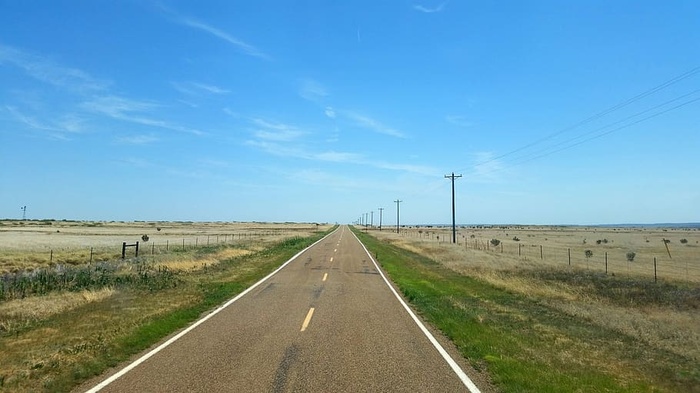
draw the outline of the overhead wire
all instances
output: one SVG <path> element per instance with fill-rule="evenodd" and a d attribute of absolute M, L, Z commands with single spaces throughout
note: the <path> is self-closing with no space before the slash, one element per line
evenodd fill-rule
<path fill-rule="evenodd" d="M 545 136 L 541 138 L 515 149 L 505 153 L 477 163 L 473 167 L 482 166 L 495 161 L 509 156 L 552 139 L 562 134 L 582 126 L 623 108 L 631 104 L 658 92 L 681 81 L 700 73 L 700 65 L 645 91 L 604 110 L 598 113 L 588 117 L 572 125 Z"/>

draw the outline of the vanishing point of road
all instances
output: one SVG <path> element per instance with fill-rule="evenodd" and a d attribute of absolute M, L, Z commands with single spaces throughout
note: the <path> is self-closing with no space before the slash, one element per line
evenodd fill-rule
<path fill-rule="evenodd" d="M 453 359 L 411 312 L 396 293 L 365 248 L 349 229 L 343 226 L 300 253 L 275 272 L 206 317 L 91 388 L 90 392 L 398 392 L 478 392 L 477 388 Z"/>

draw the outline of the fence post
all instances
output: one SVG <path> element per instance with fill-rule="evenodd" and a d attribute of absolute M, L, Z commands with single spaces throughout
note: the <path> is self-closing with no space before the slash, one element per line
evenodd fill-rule
<path fill-rule="evenodd" d="M 521 245 L 522 244 L 518 243 L 518 256 L 521 256 Z"/>
<path fill-rule="evenodd" d="M 568 265 L 571 266 L 571 250 L 572 249 L 568 248 Z"/>
<path fill-rule="evenodd" d="M 657 280 L 657 257 L 654 257 L 654 281 L 656 284 Z"/>
<path fill-rule="evenodd" d="M 90 250 L 90 263 L 92 263 L 93 257 L 93 247 L 91 247 Z"/>
<path fill-rule="evenodd" d="M 182 242 L 182 248 L 184 252 L 185 249 L 185 240 L 183 237 Z"/>
<path fill-rule="evenodd" d="M 540 252 L 542 261 L 544 259 L 543 256 L 543 247 L 544 246 L 540 245 Z"/>
<path fill-rule="evenodd" d="M 53 251 L 51 248 L 50 253 L 50 263 L 52 263 L 53 259 Z"/>
<path fill-rule="evenodd" d="M 125 258 L 126 242 L 123 242 L 122 247 L 122 253 L 121 255 L 122 259 L 126 259 Z"/>
<path fill-rule="evenodd" d="M 155 243 L 152 243 L 152 255 L 154 255 L 155 245 Z"/>
<path fill-rule="evenodd" d="M 607 276 L 608 273 L 608 253 L 606 250 L 605 255 L 605 270 Z"/>
<path fill-rule="evenodd" d="M 166 240 L 166 252 L 169 251 L 169 240 Z"/>
<path fill-rule="evenodd" d="M 138 257 L 139 247 L 139 241 L 136 241 L 135 248 L 135 257 Z"/>

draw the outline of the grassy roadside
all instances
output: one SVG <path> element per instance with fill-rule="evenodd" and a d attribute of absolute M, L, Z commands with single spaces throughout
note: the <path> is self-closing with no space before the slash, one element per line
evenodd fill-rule
<path fill-rule="evenodd" d="M 454 271 L 430 259 L 355 231 L 406 297 L 424 318 L 444 332 L 456 344 L 463 354 L 476 368 L 487 372 L 500 390 L 506 392 L 673 392 L 700 392 L 700 373 L 697 360 L 647 345 L 636 338 L 602 326 L 586 318 L 569 314 L 548 305 L 540 299 L 521 295 Z"/>
<path fill-rule="evenodd" d="M 82 382 L 128 359 L 133 355 L 151 346 L 170 334 L 197 319 L 204 313 L 239 293 L 278 267 L 296 253 L 328 233 L 324 232 L 308 237 L 287 239 L 258 251 L 221 260 L 202 269 L 178 272 L 176 286 L 153 289 L 137 287 L 118 288 L 105 291 L 103 295 L 94 301 L 37 319 L 0 334 L 0 391 L 47 391 L 56 392 L 69 391 Z M 191 257 L 195 259 L 211 259 L 211 255 L 220 254 L 231 246 L 223 245 L 196 250 Z"/>

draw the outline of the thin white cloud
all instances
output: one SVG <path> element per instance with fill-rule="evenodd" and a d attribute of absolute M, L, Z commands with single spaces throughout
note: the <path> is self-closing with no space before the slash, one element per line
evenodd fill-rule
<path fill-rule="evenodd" d="M 327 89 L 322 84 L 315 80 L 311 79 L 302 79 L 299 91 L 299 95 L 303 98 L 310 101 L 315 102 L 321 102 L 329 96 Z"/>
<path fill-rule="evenodd" d="M 336 114 L 335 110 L 332 107 L 328 106 L 330 107 L 326 107 L 324 112 L 325 114 L 328 118 L 334 119 L 336 118 Z"/>
<path fill-rule="evenodd" d="M 465 117 L 464 116 L 454 115 L 449 115 L 445 117 L 445 119 L 448 123 L 461 127 L 472 127 L 474 124 Z"/>
<path fill-rule="evenodd" d="M 317 153 L 310 156 L 312 158 L 316 160 L 322 161 L 333 162 L 360 162 L 364 160 L 363 156 L 359 154 L 344 152 L 329 151 L 327 152 Z"/>
<path fill-rule="evenodd" d="M 254 46 L 242 40 L 237 38 L 226 32 L 218 28 L 193 18 L 181 16 L 176 16 L 175 21 L 183 25 L 199 30 L 203 31 L 232 45 L 242 52 L 250 56 L 266 59 L 270 59 L 268 55 L 264 53 Z"/>
<path fill-rule="evenodd" d="M 114 119 L 152 127 L 156 127 L 196 135 L 204 135 L 201 131 L 181 126 L 146 116 L 152 111 L 161 106 L 152 102 L 134 100 L 118 96 L 111 95 L 97 97 L 82 103 L 81 107 L 86 110 L 95 113 L 105 115 Z"/>
<path fill-rule="evenodd" d="M 436 6 L 438 7 L 431 8 L 421 5 L 415 4 L 417 5 L 413 5 L 413 9 L 424 13 L 435 13 L 443 11 L 448 3 L 448 1 L 446 1 Z"/>
<path fill-rule="evenodd" d="M 158 141 L 160 139 L 155 136 L 151 134 L 146 135 L 138 135 L 124 136 L 116 138 L 116 142 L 120 144 L 137 145 L 141 145 L 153 143 Z"/>
<path fill-rule="evenodd" d="M 71 90 L 80 92 L 97 91 L 105 90 L 108 87 L 109 83 L 93 77 L 86 72 L 76 68 L 65 67 L 57 64 L 44 57 L 36 55 L 8 46 L 0 44 L 0 65 L 5 64 L 12 65 L 21 69 L 30 76 L 40 81 Z"/>
<path fill-rule="evenodd" d="M 281 123 L 273 122 L 259 118 L 255 118 L 251 120 L 256 127 L 252 134 L 259 140 L 279 142 L 289 142 L 297 139 L 306 133 L 293 126 Z"/>
<path fill-rule="evenodd" d="M 365 115 L 359 114 L 355 112 L 345 111 L 344 114 L 358 125 L 377 133 L 399 138 L 406 138 L 405 134 L 391 127 L 385 125 L 376 120 Z"/>
<path fill-rule="evenodd" d="M 178 91 L 185 94 L 197 96 L 204 94 L 224 95 L 230 93 L 230 90 L 218 86 L 196 82 L 171 82 L 171 85 Z"/>
<path fill-rule="evenodd" d="M 31 130 L 38 131 L 47 136 L 53 139 L 64 140 L 70 140 L 68 135 L 81 133 L 83 130 L 83 119 L 71 114 L 61 116 L 57 119 L 45 120 L 41 120 L 34 116 L 24 113 L 14 106 L 5 106 L 5 110 L 10 113 L 15 120 L 27 127 Z"/>
<path fill-rule="evenodd" d="M 477 152 L 473 154 L 473 161 L 474 163 L 471 169 L 471 173 L 466 177 L 474 181 L 487 182 L 494 182 L 499 180 L 502 176 L 505 169 L 503 163 L 499 160 L 494 158 L 495 154 L 492 152 Z"/>

